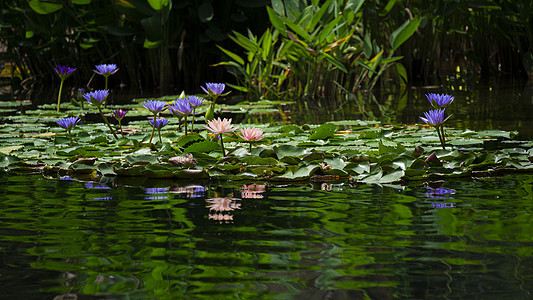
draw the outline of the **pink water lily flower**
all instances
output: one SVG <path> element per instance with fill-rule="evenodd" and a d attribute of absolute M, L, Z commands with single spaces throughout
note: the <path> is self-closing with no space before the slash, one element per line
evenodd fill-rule
<path fill-rule="evenodd" d="M 238 129 L 238 127 L 233 127 L 233 124 L 231 124 L 232 119 L 227 119 L 225 118 L 221 120 L 219 116 L 219 118 L 208 121 L 208 126 L 203 126 L 207 129 L 213 133 L 209 134 L 214 136 L 223 134 L 226 135 L 231 136 L 231 132 L 232 132 Z"/>
<path fill-rule="evenodd" d="M 237 135 L 246 141 L 250 142 L 257 141 L 258 141 L 264 138 L 264 134 L 262 130 L 262 129 L 257 128 L 254 127 L 250 128 L 244 128 L 240 129 L 240 135 L 238 132 Z"/>
<path fill-rule="evenodd" d="M 215 136 L 219 136 L 222 150 L 222 153 L 225 158 L 226 154 L 222 137 L 223 133 L 225 135 L 231 136 L 231 133 L 237 129 L 238 129 L 238 127 L 234 127 L 231 123 L 232 119 L 230 118 L 229 120 L 225 118 L 222 121 L 219 116 L 219 118 L 208 121 L 208 126 L 203 126 L 207 129 L 212 132 L 212 133 L 208 135 Z"/>

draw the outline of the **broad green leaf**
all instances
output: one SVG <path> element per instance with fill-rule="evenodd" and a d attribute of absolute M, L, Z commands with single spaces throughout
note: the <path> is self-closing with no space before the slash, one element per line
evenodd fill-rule
<path fill-rule="evenodd" d="M 155 164 L 159 163 L 159 159 L 156 156 L 148 154 L 131 154 L 124 157 L 125 161 L 131 164 L 146 163 Z"/>
<path fill-rule="evenodd" d="M 378 183 L 383 176 L 383 173 L 381 169 L 378 169 L 378 171 L 371 174 L 362 178 L 361 182 L 368 183 Z"/>
<path fill-rule="evenodd" d="M 320 126 L 314 130 L 314 131 L 309 137 L 310 140 L 327 139 L 331 137 L 335 134 L 337 130 L 337 126 L 333 124 L 329 123 L 327 123 Z"/>
<path fill-rule="evenodd" d="M 221 148 L 220 144 L 212 141 L 204 141 L 196 143 L 195 143 L 188 147 L 184 150 L 184 153 L 190 153 L 194 152 L 205 153 L 209 153 L 209 152 L 221 149 Z"/>
<path fill-rule="evenodd" d="M 201 141 L 205 141 L 205 139 L 201 136 L 200 135 L 195 133 L 190 133 L 192 134 L 184 135 L 183 135 L 175 142 L 178 146 L 186 148 L 187 147 L 193 144 Z"/>
<path fill-rule="evenodd" d="M 234 53 L 230 51 L 225 49 L 218 45 L 216 45 L 218 49 L 219 48 L 222 51 L 232 59 L 236 62 L 241 65 L 244 65 L 244 59 L 241 58 L 241 57 Z"/>
<path fill-rule="evenodd" d="M 279 160 L 286 156 L 294 156 L 296 157 L 304 155 L 308 153 L 306 150 L 296 146 L 290 145 L 282 145 L 274 148 L 276 154 Z"/>
<path fill-rule="evenodd" d="M 281 15 L 285 15 L 285 9 L 282 0 L 271 0 L 272 7 L 274 11 Z M 267 9 L 269 8 L 268 6 Z"/>
<path fill-rule="evenodd" d="M 286 28 L 284 22 L 282 18 L 277 15 L 276 11 L 275 11 L 269 7 L 267 7 L 267 12 L 271 23 L 274 27 L 279 32 L 284 35 L 285 35 Z M 280 2 L 281 2 L 281 0 L 277 0 Z"/>
<path fill-rule="evenodd" d="M 279 164 L 279 161 L 271 157 L 265 157 L 265 158 L 257 156 L 248 156 L 241 159 L 241 162 L 245 163 L 249 165 L 264 165 L 275 166 Z"/>
<path fill-rule="evenodd" d="M 22 160 L 19 159 L 19 158 L 9 155 L 0 154 L 0 167 L 5 168 Z"/>
<path fill-rule="evenodd" d="M 383 144 L 383 140 L 380 139 L 378 143 L 379 150 L 379 154 L 392 153 L 404 153 L 406 150 L 404 146 L 400 144 L 396 144 L 396 147 L 391 146 L 387 146 Z"/>
<path fill-rule="evenodd" d="M 309 178 L 316 170 L 320 168 L 320 166 L 316 165 L 306 165 L 308 166 L 303 166 L 299 167 L 296 171 L 292 171 L 291 169 L 287 169 L 287 172 L 281 176 L 279 176 L 272 179 L 281 180 L 305 180 Z"/>
<path fill-rule="evenodd" d="M 21 149 L 25 147 L 22 145 L 14 145 L 16 146 L 11 146 L 0 148 L 0 153 L 2 153 L 6 155 L 9 155 L 12 151 L 16 151 Z"/>
<path fill-rule="evenodd" d="M 346 5 L 346 9 L 349 9 L 354 11 L 355 13 L 358 12 L 362 5 L 364 4 L 365 0 L 348 0 Z"/>
<path fill-rule="evenodd" d="M 321 19 L 328 9 L 330 9 L 330 5 L 331 7 L 332 0 L 327 0 L 313 16 L 308 26 L 308 30 L 314 30 L 315 27 Z"/>
<path fill-rule="evenodd" d="M 153 42 L 147 39 L 145 39 L 143 46 L 144 48 L 151 49 L 156 48 L 160 45 L 161 41 L 159 41 Z"/>
<path fill-rule="evenodd" d="M 113 168 L 113 164 L 112 164 L 103 163 L 98 165 L 98 169 L 103 176 L 115 176 L 117 175 Z"/>
<path fill-rule="evenodd" d="M 170 0 L 147 0 L 149 4 L 154 10 L 159 11 L 164 7 L 169 5 L 169 1 L 172 1 Z"/>
<path fill-rule="evenodd" d="M 404 66 L 400 63 L 396 63 L 395 65 L 396 71 L 398 75 L 402 80 L 402 81 L 405 85 L 408 81 L 407 71 L 406 70 Z"/>
<path fill-rule="evenodd" d="M 421 21 L 421 16 L 416 16 L 412 20 L 408 20 L 395 30 L 390 36 L 389 40 L 391 47 L 392 45 L 393 50 L 397 50 L 417 29 Z"/>
<path fill-rule="evenodd" d="M 40 14 L 44 15 L 53 13 L 61 9 L 64 6 L 60 3 L 37 0 L 30 0 L 28 3 L 32 10 L 33 10 L 39 14 Z"/>
<path fill-rule="evenodd" d="M 380 183 L 389 183 L 396 182 L 400 181 L 405 174 L 406 173 L 402 170 L 396 170 L 381 177 L 378 181 Z"/>

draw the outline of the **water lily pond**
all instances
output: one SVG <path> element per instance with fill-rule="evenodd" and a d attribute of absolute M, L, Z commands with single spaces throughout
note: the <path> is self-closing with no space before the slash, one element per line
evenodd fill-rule
<path fill-rule="evenodd" d="M 1 201 L 0 221 L 2 225 L 0 281 L 10 299 L 66 299 L 78 296 L 108 299 L 254 299 L 258 298 L 289 299 L 317 298 L 350 299 L 431 298 L 438 297 L 527 298 L 533 290 L 532 276 L 533 142 L 514 131 L 446 127 L 446 150 L 434 129 L 419 120 L 408 124 L 389 124 L 379 121 L 335 120 L 320 124 L 292 124 L 286 120 L 289 103 L 266 101 L 220 104 L 215 114 L 232 119 L 233 125 L 243 128 L 255 127 L 264 132 L 264 138 L 251 144 L 234 135 L 223 137 L 223 144 L 204 127 L 203 116 L 189 117 L 189 132 L 169 113 L 163 114 L 170 122 L 156 132 L 152 114 L 143 107 L 142 98 L 120 107 L 129 110 L 121 123 L 104 124 L 97 111 L 74 102 L 63 104 L 59 113 L 54 104 L 33 106 L 28 102 L 2 102 L 0 133 Z M 55 122 L 66 115 L 81 119 L 75 124 L 67 131 Z M 109 117 L 117 107 L 111 105 L 100 112 Z M 172 102 L 176 95 L 157 99 Z M 122 134 L 111 134 L 110 127 Z"/>

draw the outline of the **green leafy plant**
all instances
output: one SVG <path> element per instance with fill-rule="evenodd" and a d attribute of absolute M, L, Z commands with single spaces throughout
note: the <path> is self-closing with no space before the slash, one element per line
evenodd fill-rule
<path fill-rule="evenodd" d="M 230 38 L 247 52 L 247 56 L 243 58 L 235 53 L 223 48 L 219 47 L 232 60 L 217 64 L 228 66 L 240 83 L 233 88 L 249 93 L 249 97 L 258 97 L 279 99 L 285 98 L 310 99 L 316 101 L 337 99 L 340 95 L 346 99 L 348 94 L 356 94 L 361 88 L 372 89 L 384 72 L 394 64 L 398 64 L 397 70 L 405 80 L 405 70 L 397 61 L 402 58 L 394 55 L 395 50 L 411 36 L 419 25 L 420 21 L 419 17 L 407 21 L 394 31 L 391 35 L 390 45 L 378 45 L 365 30 L 362 26 L 360 9 L 364 1 L 329 0 L 320 5 L 317 1 L 304 1 L 305 5 L 295 5 L 295 1 L 272 1 L 273 7 L 266 8 L 274 30 L 267 30 L 259 39 L 249 32 L 248 37 L 235 32 Z"/>

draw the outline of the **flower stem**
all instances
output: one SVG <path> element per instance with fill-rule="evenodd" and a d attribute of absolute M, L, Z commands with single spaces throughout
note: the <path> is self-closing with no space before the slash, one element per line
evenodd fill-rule
<path fill-rule="evenodd" d="M 162 143 L 161 134 L 160 133 L 160 129 L 158 129 L 158 134 L 161 145 Z"/>
<path fill-rule="evenodd" d="M 443 149 L 445 150 L 445 148 L 443 139 L 440 128 L 441 128 L 441 126 L 437 126 L 435 127 L 436 129 L 438 134 L 439 140 Z"/>
<path fill-rule="evenodd" d="M 440 126 L 442 140 L 441 143 L 443 149 L 445 150 L 445 135 L 444 131 L 443 126 Z"/>
<path fill-rule="evenodd" d="M 108 90 L 108 76 L 105 76 L 105 90 Z M 109 97 L 106 97 L 104 104 L 104 108 L 107 108 L 107 102 Z"/>
<path fill-rule="evenodd" d="M 149 143 L 153 142 L 152 141 L 153 135 L 155 131 L 155 124 L 156 126 L 155 121 L 155 115 L 154 117 L 154 122 L 150 138 Z"/>
<path fill-rule="evenodd" d="M 71 131 L 70 130 L 66 131 L 68 132 L 70 140 L 70 145 L 74 144 L 73 143 L 72 134 L 71 136 Z"/>
<path fill-rule="evenodd" d="M 226 156 L 224 147 L 222 134 L 219 135 L 220 138 L 222 150 L 223 157 L 224 157 Z"/>
<path fill-rule="evenodd" d="M 123 130 L 121 125 L 121 121 L 119 121 L 119 126 L 122 137 L 124 138 L 124 135 Z"/>
<path fill-rule="evenodd" d="M 252 152 L 252 143 L 250 140 L 249 145 L 249 149 L 251 155 Z"/>
<path fill-rule="evenodd" d="M 64 80 L 61 80 L 59 91 L 57 105 L 57 112 L 59 112 L 60 108 L 60 104 L 61 96 Z"/>
<path fill-rule="evenodd" d="M 100 107 L 98 107 L 99 112 L 103 119 L 106 124 L 117 141 L 119 139 L 118 137 L 112 128 L 110 124 L 105 116 L 102 111 Z"/>
<path fill-rule="evenodd" d="M 187 121 L 188 117 L 186 114 L 184 117 L 185 135 L 187 135 Z"/>
<path fill-rule="evenodd" d="M 197 108 L 193 108 L 192 115 L 191 131 L 191 134 L 194 130 L 194 126 L 195 116 L 195 109 Z"/>

